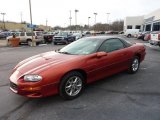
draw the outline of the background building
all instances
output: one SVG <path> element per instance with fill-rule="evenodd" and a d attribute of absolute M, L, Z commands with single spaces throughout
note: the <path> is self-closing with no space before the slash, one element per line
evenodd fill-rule
<path fill-rule="evenodd" d="M 9 30 L 24 31 L 29 31 L 32 29 L 27 26 L 30 24 L 26 23 L 23 23 L 9 22 L 8 21 L 4 23 L 3 21 L 0 21 L 0 30 Z M 50 31 L 51 30 L 51 26 L 39 25 L 34 25 L 36 26 L 35 29 L 36 30 Z"/>
<path fill-rule="evenodd" d="M 127 29 L 141 29 L 143 31 L 160 31 L 160 9 L 156 10 L 150 13 L 143 16 L 136 16 L 130 17 L 126 17 L 124 21 L 124 31 Z"/>
<path fill-rule="evenodd" d="M 126 17 L 124 20 L 124 31 L 127 29 L 143 29 L 144 17 L 145 16 L 136 16 L 132 17 Z"/>

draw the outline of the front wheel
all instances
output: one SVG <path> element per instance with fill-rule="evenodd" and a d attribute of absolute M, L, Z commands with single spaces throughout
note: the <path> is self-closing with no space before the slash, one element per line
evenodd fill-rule
<path fill-rule="evenodd" d="M 79 96 L 81 93 L 84 87 L 84 78 L 81 73 L 74 71 L 75 72 L 71 72 L 67 74 L 63 77 L 61 82 L 60 85 L 59 90 L 61 98 L 62 97 L 67 100 L 71 100 Z"/>
<path fill-rule="evenodd" d="M 139 58 L 140 57 L 135 56 L 137 57 L 134 57 L 129 68 L 128 72 L 132 74 L 136 73 L 138 71 L 140 63 Z"/>

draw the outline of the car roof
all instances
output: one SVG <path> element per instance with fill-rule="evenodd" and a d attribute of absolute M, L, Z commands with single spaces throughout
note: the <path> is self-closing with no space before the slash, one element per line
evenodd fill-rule
<path fill-rule="evenodd" d="M 94 39 L 105 40 L 113 38 L 118 38 L 120 37 L 110 36 L 90 36 L 86 38 Z"/>

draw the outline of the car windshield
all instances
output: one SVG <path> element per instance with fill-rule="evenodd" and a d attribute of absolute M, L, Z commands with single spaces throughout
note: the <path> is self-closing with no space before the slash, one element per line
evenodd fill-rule
<path fill-rule="evenodd" d="M 100 44 L 101 42 L 99 40 L 91 38 L 83 38 L 79 40 L 74 42 L 69 45 L 68 45 L 60 50 L 59 53 L 69 54 L 80 55 L 84 55 L 91 54 L 95 52 L 96 52 L 97 48 Z"/>
<path fill-rule="evenodd" d="M 69 34 L 66 32 L 61 32 L 56 35 L 58 36 L 67 36 Z"/>
<path fill-rule="evenodd" d="M 42 36 L 42 32 L 36 32 L 37 36 Z"/>

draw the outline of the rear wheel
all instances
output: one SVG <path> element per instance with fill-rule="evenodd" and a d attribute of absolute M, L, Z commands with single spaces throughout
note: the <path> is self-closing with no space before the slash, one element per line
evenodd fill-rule
<path fill-rule="evenodd" d="M 132 61 L 129 68 L 128 72 L 132 74 L 136 73 L 138 71 L 140 63 L 139 58 L 140 57 L 135 56 Z"/>
<path fill-rule="evenodd" d="M 131 36 L 131 34 L 129 34 L 126 36 L 130 38 Z"/>
<path fill-rule="evenodd" d="M 60 85 L 59 89 L 60 95 L 60 96 L 64 98 L 64 99 L 71 100 L 79 96 L 81 93 L 84 87 L 84 78 L 82 74 L 78 72 L 74 71 L 75 72 L 71 72 L 67 74 L 63 77 L 61 82 Z"/>

